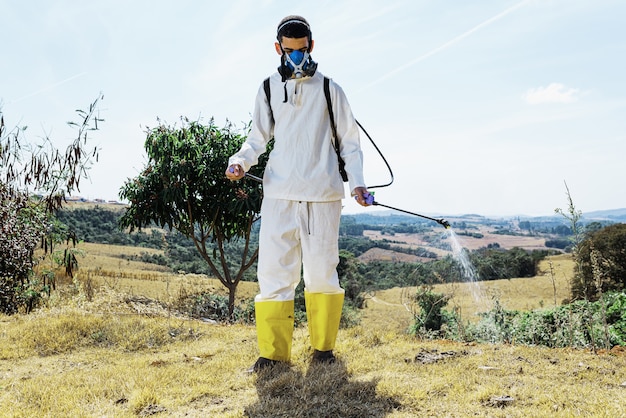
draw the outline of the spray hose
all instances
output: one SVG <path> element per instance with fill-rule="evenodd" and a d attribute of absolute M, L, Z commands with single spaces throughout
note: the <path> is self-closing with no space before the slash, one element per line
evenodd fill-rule
<path fill-rule="evenodd" d="M 365 202 L 370 205 L 379 206 L 405 213 L 411 215 L 416 216 L 436 222 L 448 229 L 450 228 L 449 222 L 444 219 L 437 219 L 423 215 L 386 205 L 375 201 L 373 194 L 369 193 L 365 195 L 364 194 Z M 376 150 L 388 169 L 390 176 L 390 182 L 381 185 L 367 186 L 367 190 L 386 187 L 392 184 L 394 180 L 393 172 L 388 162 L 385 157 L 364 127 L 356 120 L 357 124 L 367 137 Z"/>
<path fill-rule="evenodd" d="M 438 223 L 448 230 L 451 227 L 448 221 L 442 218 L 438 219 L 401 209 L 389 206 L 378 202 L 374 200 L 374 195 L 369 193 L 364 196 L 365 201 L 368 205 L 379 206 L 394 210 L 433 221 Z M 378 147 L 369 134 L 359 122 L 355 120 L 360 129 L 361 129 L 370 141 L 384 162 L 390 174 L 390 181 L 384 184 L 372 186 L 367 186 L 367 189 L 381 188 L 386 187 L 392 184 L 394 180 L 393 172 L 388 162 Z M 245 176 L 253 180 L 262 184 L 263 180 L 261 178 L 245 172 Z M 231 167 L 231 172 L 234 172 Z"/>

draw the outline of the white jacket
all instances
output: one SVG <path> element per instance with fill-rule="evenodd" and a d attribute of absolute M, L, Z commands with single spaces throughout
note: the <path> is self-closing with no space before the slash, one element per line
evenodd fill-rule
<path fill-rule="evenodd" d="M 338 170 L 338 163 L 332 140 L 332 132 L 327 105 L 323 89 L 323 75 L 317 71 L 312 77 L 283 81 L 277 72 L 270 77 L 271 111 L 262 84 L 258 90 L 250 133 L 239 151 L 229 159 L 229 165 L 239 164 L 246 172 L 258 162 L 258 157 L 265 152 L 268 141 L 274 136 L 275 140 L 263 177 L 264 196 L 268 198 L 317 202 L 341 200 L 344 196 L 344 186 Z M 347 99 L 341 87 L 331 80 L 330 92 L 338 135 L 340 139 L 340 153 L 345 162 L 345 168 L 348 175 L 348 182 L 351 192 L 357 187 L 365 187 L 363 176 L 363 161 L 358 128 Z"/>

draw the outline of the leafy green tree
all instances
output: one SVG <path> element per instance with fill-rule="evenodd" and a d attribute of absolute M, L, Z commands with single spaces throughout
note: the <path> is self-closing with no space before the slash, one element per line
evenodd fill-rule
<path fill-rule="evenodd" d="M 566 236 L 571 235 L 572 232 L 570 227 L 569 227 L 565 225 L 559 225 L 557 226 L 552 228 L 552 233 L 557 234 L 555 235 Z"/>
<path fill-rule="evenodd" d="M 445 257 L 427 264 L 430 268 L 431 271 L 427 271 L 426 276 L 422 282 L 430 284 L 442 283 L 461 282 L 465 280 L 460 263 L 450 255 L 446 255 Z"/>
<path fill-rule="evenodd" d="M 539 261 L 548 254 L 544 251 L 528 251 L 517 247 L 508 250 L 495 248 L 482 248 L 471 253 L 471 260 L 476 269 L 478 275 L 481 280 L 494 280 L 521 277 L 531 277 L 535 275 Z"/>
<path fill-rule="evenodd" d="M 246 270 L 252 266 L 258 255 L 258 248 L 252 249 L 250 243 L 252 225 L 259 217 L 262 195 L 261 185 L 246 178 L 237 183 L 230 182 L 223 174 L 229 157 L 239 149 L 246 137 L 228 125 L 221 129 L 215 126 L 213 120 L 207 125 L 181 117 L 182 126 L 178 127 L 160 123 L 156 128 L 148 129 L 145 144 L 148 161 L 140 175 L 126 181 L 120 191 L 120 198 L 130 201 L 130 205 L 120 219 L 120 226 L 131 231 L 156 223 L 162 227 L 177 230 L 187 237 L 192 239 L 196 248 L 212 272 L 229 291 L 229 315 L 233 316 L 235 301 L 236 289 Z M 225 250 L 225 243 L 241 239 L 245 242 L 236 271 L 231 271 Z M 261 175 L 266 163 L 267 151 L 252 170 L 252 174 Z"/>

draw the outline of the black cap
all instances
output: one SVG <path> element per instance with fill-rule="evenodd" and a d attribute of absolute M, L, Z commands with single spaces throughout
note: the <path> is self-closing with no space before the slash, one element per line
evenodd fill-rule
<path fill-rule="evenodd" d="M 309 23 L 301 16 L 295 15 L 291 15 L 282 19 L 278 25 L 277 30 L 277 39 L 280 43 L 282 37 L 295 38 L 307 37 L 310 43 L 312 38 L 312 34 Z"/>

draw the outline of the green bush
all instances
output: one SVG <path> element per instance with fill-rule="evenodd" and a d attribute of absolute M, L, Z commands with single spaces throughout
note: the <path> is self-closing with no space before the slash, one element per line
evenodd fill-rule
<path fill-rule="evenodd" d="M 607 323 L 609 323 L 610 335 L 610 340 L 612 344 L 626 346 L 626 293 L 623 292 L 619 293 L 610 293 L 605 295 Z"/>
<path fill-rule="evenodd" d="M 593 300 L 598 299 L 603 292 L 616 291 L 623 291 L 626 287 L 626 239 L 626 224 L 614 224 L 601 229 L 596 229 L 589 233 L 579 246 L 576 257 L 580 267 L 573 282 L 572 291 L 574 298 Z"/>
<path fill-rule="evenodd" d="M 410 333 L 417 336 L 426 336 L 430 335 L 435 336 L 439 335 L 443 325 L 446 323 L 446 316 L 443 309 L 449 301 L 450 296 L 434 292 L 430 287 L 424 286 L 419 286 L 413 300 L 419 308 L 414 314 L 414 322 L 410 329 Z"/>
<path fill-rule="evenodd" d="M 525 312 L 504 310 L 497 300 L 493 309 L 482 315 L 482 319 L 477 325 L 471 326 L 470 334 L 479 341 L 495 343 L 512 343 L 528 345 L 538 345 L 550 347 L 609 348 L 616 345 L 626 345 L 626 293 L 607 293 L 600 300 L 593 302 L 583 300 L 550 309 Z"/>
<path fill-rule="evenodd" d="M 446 296 L 432 292 L 428 287 L 420 286 L 415 294 L 414 300 L 419 309 L 415 309 L 414 321 L 409 330 L 410 334 L 422 337 L 445 338 L 463 341 L 477 341 L 491 343 L 504 343 L 551 347 L 608 348 L 618 345 L 622 346 L 626 345 L 626 293 L 622 292 L 605 293 L 600 300 L 593 302 L 583 300 L 545 310 L 527 311 L 507 310 L 496 300 L 492 309 L 482 314 L 479 323 L 463 325 L 458 315 L 444 309 L 448 300 Z"/>
<path fill-rule="evenodd" d="M 250 299 L 239 305 L 235 305 L 232 321 L 229 316 L 228 296 L 204 293 L 193 295 L 184 295 L 178 300 L 176 308 L 180 311 L 192 317 L 197 318 L 207 319 L 218 322 L 238 322 L 250 324 L 254 324 L 255 320 L 254 300 Z M 356 325 L 360 322 L 358 310 L 347 299 L 343 306 L 340 326 L 343 328 L 348 328 Z M 306 313 L 303 290 L 303 286 L 296 292 L 294 319 L 295 326 L 300 326 L 306 323 Z"/>
<path fill-rule="evenodd" d="M 193 295 L 185 295 L 181 297 L 177 303 L 177 309 L 190 316 L 196 318 L 207 319 L 219 322 L 233 322 L 254 323 L 254 308 L 253 301 L 249 301 L 241 305 L 235 305 L 232 319 L 229 314 L 229 301 L 227 296 L 207 293 Z"/>

